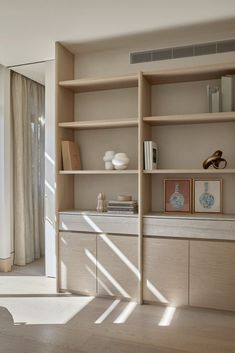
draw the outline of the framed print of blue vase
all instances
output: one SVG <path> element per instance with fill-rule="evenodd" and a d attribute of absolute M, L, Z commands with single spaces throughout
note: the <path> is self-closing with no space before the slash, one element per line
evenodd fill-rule
<path fill-rule="evenodd" d="M 195 179 L 194 182 L 194 212 L 197 213 L 221 213 L 222 211 L 222 179 L 216 180 L 203 180 Z"/>
<path fill-rule="evenodd" d="M 192 180 L 190 179 L 165 179 L 164 182 L 164 201 L 165 199 L 164 206 L 165 212 L 182 212 L 187 213 L 191 212 L 191 192 Z"/>

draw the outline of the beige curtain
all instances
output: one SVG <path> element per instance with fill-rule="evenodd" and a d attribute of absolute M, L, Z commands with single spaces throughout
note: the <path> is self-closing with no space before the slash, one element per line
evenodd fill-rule
<path fill-rule="evenodd" d="M 44 126 L 45 94 L 43 86 L 19 74 L 12 72 L 11 82 L 12 104 L 13 132 L 13 154 L 14 186 L 14 248 L 15 252 L 14 261 L 15 265 L 24 265 L 33 261 L 41 257 L 44 251 Z"/>

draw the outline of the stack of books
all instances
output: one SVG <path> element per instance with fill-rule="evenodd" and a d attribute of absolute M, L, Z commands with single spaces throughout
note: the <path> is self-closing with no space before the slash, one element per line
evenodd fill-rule
<path fill-rule="evenodd" d="M 158 148 L 157 144 L 153 141 L 144 141 L 144 169 L 146 170 L 150 170 L 157 169 L 158 159 Z"/>
<path fill-rule="evenodd" d="M 137 201 L 112 201 L 112 200 L 108 202 L 107 212 L 113 214 L 134 214 L 138 212 L 138 205 Z"/>

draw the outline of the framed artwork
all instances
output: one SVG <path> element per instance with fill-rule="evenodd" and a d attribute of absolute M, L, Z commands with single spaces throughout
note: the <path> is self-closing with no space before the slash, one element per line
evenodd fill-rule
<path fill-rule="evenodd" d="M 190 213 L 191 211 L 191 205 L 192 183 L 192 179 L 164 179 L 164 206 L 165 212 L 177 212 Z"/>
<path fill-rule="evenodd" d="M 222 179 L 214 180 L 210 180 L 204 179 L 206 180 L 199 179 L 201 180 L 194 179 L 194 212 L 197 213 L 221 213 L 222 211 Z"/>

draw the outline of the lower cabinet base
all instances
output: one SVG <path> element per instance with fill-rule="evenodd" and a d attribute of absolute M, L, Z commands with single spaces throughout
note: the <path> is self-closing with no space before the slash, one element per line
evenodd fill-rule
<path fill-rule="evenodd" d="M 189 301 L 190 305 L 198 307 L 211 308 L 223 310 L 230 310 L 235 311 L 235 243 L 231 242 L 207 241 L 190 240 L 190 280 Z"/>
<path fill-rule="evenodd" d="M 235 242 L 221 241 L 192 240 L 151 237 L 145 237 L 143 244 L 143 297 L 144 303 L 153 303 L 176 307 L 189 306 L 212 309 L 235 311 Z M 90 233 L 60 232 L 60 248 L 59 287 L 62 292 L 69 292 L 74 294 L 126 300 L 138 301 L 139 274 L 138 267 L 138 240 L 137 236 L 100 234 Z"/>
<path fill-rule="evenodd" d="M 144 238 L 144 278 L 143 297 L 144 301 L 156 302 L 169 305 L 175 306 L 188 305 L 188 259 L 189 241 L 187 240 L 170 239 L 150 238 Z"/>
<path fill-rule="evenodd" d="M 92 233 L 60 232 L 60 281 L 59 286 L 62 292 L 67 291 L 76 294 L 118 298 L 137 301 L 138 293 L 138 240 L 136 236 L 99 234 Z"/>

